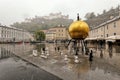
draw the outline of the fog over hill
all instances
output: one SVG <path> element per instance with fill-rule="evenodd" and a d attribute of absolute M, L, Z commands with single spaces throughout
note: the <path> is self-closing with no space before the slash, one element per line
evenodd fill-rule
<path fill-rule="evenodd" d="M 11 25 L 11 26 L 24 29 L 28 31 L 33 32 L 37 30 L 46 29 L 50 29 L 48 28 L 54 27 L 58 25 L 65 25 L 67 28 L 73 21 L 74 20 L 67 18 L 70 16 L 66 15 L 68 16 L 63 15 L 60 13 L 52 13 L 48 16 L 44 16 L 40 17 L 42 16 L 38 17 L 40 16 L 36 16 L 33 18 L 29 18 L 25 19 L 25 21 L 20 23 L 18 22 L 15 23 Z"/>
<path fill-rule="evenodd" d="M 105 10 L 104 9 L 102 14 L 97 14 L 96 16 L 94 12 L 90 12 L 85 15 L 86 20 L 85 20 L 89 25 L 91 27 L 95 27 L 105 22 L 106 21 L 107 21 L 117 16 L 120 16 L 120 6 L 118 5 L 119 6 L 115 8 L 111 7 L 111 9 L 107 11 Z"/>
<path fill-rule="evenodd" d="M 62 13 L 60 12 L 58 13 L 50 13 L 49 16 L 36 16 L 33 18 L 26 18 L 24 22 L 18 23 L 20 22 L 17 22 L 11 25 L 11 26 L 24 29 L 29 31 L 32 32 L 36 31 L 37 30 L 50 29 L 48 28 L 54 27 L 60 25 L 65 25 L 67 28 L 73 21 L 73 19 L 69 19 L 69 15 L 62 15 Z M 85 22 L 86 21 L 90 27 L 95 27 L 105 22 L 106 21 L 111 19 L 115 17 L 120 15 L 120 6 L 118 5 L 119 6 L 115 8 L 111 7 L 111 9 L 107 11 L 105 10 L 104 9 L 102 14 L 99 14 L 99 12 L 96 16 L 94 12 L 90 12 L 86 13 L 85 18 L 86 18 Z"/>

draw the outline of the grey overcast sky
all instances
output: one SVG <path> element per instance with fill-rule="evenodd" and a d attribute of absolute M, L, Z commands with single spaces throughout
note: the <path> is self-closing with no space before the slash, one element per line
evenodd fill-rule
<path fill-rule="evenodd" d="M 99 13 L 103 13 L 101 12 L 105 9 L 108 10 L 112 7 L 114 8 L 118 6 L 120 4 L 120 0 L 0 0 L 0 23 L 4 25 L 8 25 L 7 26 L 15 22 L 19 22 L 24 21 L 25 18 L 30 17 L 34 17 L 35 15 L 39 16 L 43 16 L 47 15 L 46 16 L 50 13 L 53 13 L 62 12 L 63 15 L 67 15 L 68 13 L 69 17 L 69 18 L 74 19 L 76 18 L 76 14 L 79 13 L 81 18 L 83 19 L 86 13 L 89 12 L 95 12 L 96 14 Z"/>

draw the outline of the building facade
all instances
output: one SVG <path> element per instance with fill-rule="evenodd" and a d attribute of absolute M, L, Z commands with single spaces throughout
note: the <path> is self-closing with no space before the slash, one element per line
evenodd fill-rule
<path fill-rule="evenodd" d="M 12 27 L 2 26 L 0 26 L 0 42 L 15 42 L 24 41 L 28 41 L 33 40 L 33 38 L 30 34 L 30 33 L 24 30 Z"/>
<path fill-rule="evenodd" d="M 60 25 L 49 29 L 46 33 L 46 40 L 55 40 L 53 41 L 58 40 L 64 40 L 68 39 L 68 33 L 66 27 L 62 25 Z"/>
<path fill-rule="evenodd" d="M 46 35 L 46 41 L 54 41 L 56 38 L 56 30 L 52 29 L 48 29 L 50 30 L 47 30 Z"/>
<path fill-rule="evenodd" d="M 120 16 L 116 16 L 118 17 L 115 17 L 107 21 L 106 21 L 98 26 L 94 28 L 93 28 L 90 30 L 89 35 L 85 40 L 87 41 L 89 46 L 92 44 L 93 44 L 92 47 L 94 44 L 94 47 L 98 47 L 99 48 L 103 47 L 107 49 L 108 49 L 111 44 L 114 45 L 120 45 Z"/>
<path fill-rule="evenodd" d="M 89 35 L 90 36 L 86 39 L 90 40 L 89 39 L 93 40 L 91 39 L 95 40 L 94 39 L 98 40 L 102 40 L 102 39 L 106 40 L 110 38 L 110 36 L 112 40 L 112 37 L 116 36 L 120 36 L 120 16 L 118 16 L 114 18 L 101 24 L 98 26 L 90 30 Z M 117 40 L 117 37 L 116 38 Z M 113 37 L 113 39 L 114 39 L 114 38 Z"/>

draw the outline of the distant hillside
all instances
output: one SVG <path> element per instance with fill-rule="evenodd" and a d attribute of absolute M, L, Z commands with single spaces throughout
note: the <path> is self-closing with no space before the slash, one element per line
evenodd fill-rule
<path fill-rule="evenodd" d="M 27 31 L 34 32 L 34 31 L 42 29 L 42 30 L 44 29 L 48 29 L 52 27 L 54 27 L 58 25 L 64 25 L 68 27 L 73 21 L 74 20 L 67 18 L 70 16 L 66 15 L 67 16 L 63 15 L 62 15 L 61 11 L 60 13 L 52 13 L 48 15 L 50 16 L 41 16 L 43 17 L 36 16 L 33 18 L 29 18 L 25 19 L 25 21 L 20 23 L 18 22 L 15 23 L 11 25 L 11 26 L 27 30 Z M 104 13 L 95 15 L 94 12 L 90 12 L 92 13 L 88 12 L 85 16 L 86 20 L 85 20 L 91 28 L 94 27 L 95 27 L 106 21 L 110 20 L 110 19 L 115 17 L 119 15 L 120 15 L 120 6 L 117 7 L 113 9 L 112 7 L 110 10 L 107 10 L 109 11 L 103 10 L 103 12 Z"/>
<path fill-rule="evenodd" d="M 19 23 L 17 22 L 11 25 L 11 26 L 19 28 L 24 29 L 28 31 L 33 32 L 40 29 L 48 29 L 52 27 L 54 27 L 58 25 L 62 25 L 60 24 L 67 26 L 68 26 L 74 21 L 71 19 L 66 18 L 60 17 L 62 18 L 58 17 L 60 18 L 46 19 L 43 17 L 39 17 L 35 16 L 37 17 L 31 19 L 27 19 L 23 22 Z"/>
<path fill-rule="evenodd" d="M 98 14 L 97 16 L 93 13 L 95 12 L 88 13 L 84 16 L 87 18 L 86 22 L 88 23 L 90 27 L 95 27 L 104 22 L 110 20 L 110 19 L 115 17 L 119 15 L 120 13 L 120 6 L 117 7 L 113 9 L 112 7 L 110 10 L 107 10 L 109 11 L 103 10 L 103 13 L 102 14 Z"/>

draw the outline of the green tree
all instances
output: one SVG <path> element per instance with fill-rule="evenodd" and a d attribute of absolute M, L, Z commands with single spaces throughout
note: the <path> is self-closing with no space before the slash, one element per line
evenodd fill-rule
<path fill-rule="evenodd" d="M 42 31 L 36 31 L 35 34 L 35 39 L 38 41 L 44 41 L 45 39 L 45 33 Z"/>

